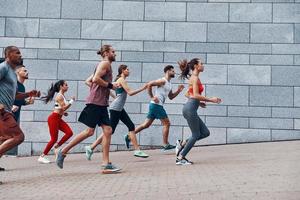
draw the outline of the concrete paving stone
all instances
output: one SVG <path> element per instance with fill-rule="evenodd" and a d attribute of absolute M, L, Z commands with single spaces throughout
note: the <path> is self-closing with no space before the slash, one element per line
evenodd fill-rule
<path fill-rule="evenodd" d="M 85 154 L 70 154 L 65 158 L 64 169 L 60 169 L 53 163 L 46 165 L 38 164 L 36 156 L 28 157 L 1 157 L 1 166 L 6 168 L 6 172 L 1 172 L 1 181 L 5 184 L 1 185 L 0 195 L 8 199 L 23 199 L 27 200 L 52 199 L 103 199 L 107 200 L 152 199 L 173 199 L 177 200 L 188 199 L 210 199 L 214 200 L 227 199 L 273 199 L 298 200 L 300 195 L 298 183 L 299 177 L 299 160 L 300 144 L 299 140 L 282 142 L 258 143 L 235 145 L 204 146 L 193 148 L 188 155 L 188 159 L 194 161 L 194 165 L 184 166 L 176 166 L 174 152 L 164 153 L 159 150 L 145 150 L 151 156 L 147 159 L 135 158 L 132 151 L 110 152 L 110 158 L 112 163 L 122 168 L 121 173 L 113 175 L 101 175 L 101 167 L 102 153 L 94 153 L 91 161 L 86 161 Z M 54 155 L 49 155 L 50 160 L 54 161 Z M 73 149 L 84 148 L 83 144 Z M 224 131 L 221 129 L 213 131 L 216 133 Z M 40 147 L 44 147 L 45 143 L 41 143 Z M 117 147 L 111 146 L 112 151 Z"/>

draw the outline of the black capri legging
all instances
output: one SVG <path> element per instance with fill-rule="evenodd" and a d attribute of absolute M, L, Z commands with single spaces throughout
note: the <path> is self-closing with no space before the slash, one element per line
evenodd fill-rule
<path fill-rule="evenodd" d="M 129 131 L 133 131 L 135 130 L 135 126 L 131 120 L 127 113 L 123 108 L 122 111 L 110 110 L 110 119 L 112 130 L 112 134 L 114 133 L 117 126 L 120 120 L 126 125 Z"/>

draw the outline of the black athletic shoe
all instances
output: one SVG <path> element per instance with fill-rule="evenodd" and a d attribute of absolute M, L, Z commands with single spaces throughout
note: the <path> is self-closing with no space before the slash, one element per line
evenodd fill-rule
<path fill-rule="evenodd" d="M 167 145 L 166 143 L 165 147 L 164 145 L 162 151 L 167 152 L 165 151 L 169 151 L 175 149 L 176 146 L 172 145 L 168 143 Z"/>

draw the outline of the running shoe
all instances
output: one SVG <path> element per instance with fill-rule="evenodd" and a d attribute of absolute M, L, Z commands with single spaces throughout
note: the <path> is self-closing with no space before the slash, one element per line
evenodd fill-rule
<path fill-rule="evenodd" d="M 57 166 L 62 169 L 63 167 L 64 160 L 66 156 L 62 154 L 61 149 L 58 151 L 56 162 Z"/>
<path fill-rule="evenodd" d="M 111 163 L 106 164 L 108 165 L 103 166 L 102 173 L 105 174 L 112 174 L 117 173 L 121 171 L 122 170 Z"/>
<path fill-rule="evenodd" d="M 104 169 L 105 168 L 107 164 L 101 164 L 101 168 Z M 108 164 L 112 164 L 110 161 Z"/>
<path fill-rule="evenodd" d="M 145 158 L 149 157 L 147 154 L 140 150 L 135 150 L 134 152 L 134 156 L 138 157 Z"/>
<path fill-rule="evenodd" d="M 177 157 L 176 161 L 176 165 L 191 165 L 194 163 L 190 161 L 185 158 L 179 159 Z"/>
<path fill-rule="evenodd" d="M 40 156 L 38 159 L 38 162 L 44 164 L 49 164 L 50 162 L 50 160 L 44 156 Z"/>
<path fill-rule="evenodd" d="M 93 151 L 90 146 L 85 146 L 86 159 L 89 160 L 91 160 L 92 154 L 93 156 Z"/>
<path fill-rule="evenodd" d="M 164 145 L 162 150 L 164 151 L 168 151 L 173 149 L 177 146 L 172 145 L 168 143 L 167 145 L 166 143 L 165 147 Z"/>
<path fill-rule="evenodd" d="M 126 147 L 127 147 L 128 150 L 130 146 L 129 147 L 130 143 L 130 139 L 128 134 L 127 133 L 124 137 Z"/>

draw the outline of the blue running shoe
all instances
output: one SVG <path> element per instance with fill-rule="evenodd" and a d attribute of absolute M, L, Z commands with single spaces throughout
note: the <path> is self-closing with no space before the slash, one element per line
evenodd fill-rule
<path fill-rule="evenodd" d="M 128 134 L 127 133 L 124 137 L 126 147 L 127 147 L 128 150 L 130 146 L 129 147 L 130 143 L 130 139 Z"/>
<path fill-rule="evenodd" d="M 63 166 L 64 160 L 66 156 L 62 154 L 61 149 L 60 149 L 57 154 L 57 157 L 56 162 L 57 166 L 61 169 L 63 169 Z"/>

